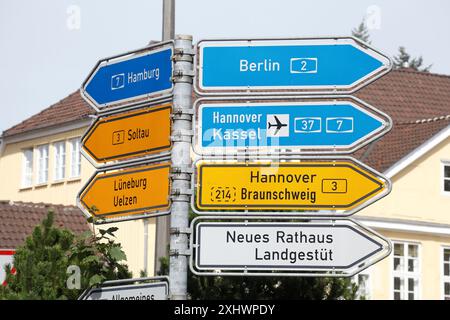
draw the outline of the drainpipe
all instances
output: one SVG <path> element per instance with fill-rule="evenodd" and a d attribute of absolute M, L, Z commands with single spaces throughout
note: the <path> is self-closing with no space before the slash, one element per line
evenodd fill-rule
<path fill-rule="evenodd" d="M 143 220 L 144 224 L 144 256 L 143 254 L 144 260 L 144 268 L 145 276 L 148 276 L 148 219 L 145 219 Z"/>

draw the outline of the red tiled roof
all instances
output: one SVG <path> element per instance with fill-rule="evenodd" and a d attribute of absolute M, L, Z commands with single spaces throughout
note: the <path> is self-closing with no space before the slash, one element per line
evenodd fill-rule
<path fill-rule="evenodd" d="M 0 201 L 0 220 L 1 224 L 0 231 L 0 248 L 15 249 L 23 243 L 27 236 L 31 234 L 35 226 L 41 223 L 46 216 L 49 209 L 53 209 L 55 213 L 55 218 L 54 225 L 60 227 L 66 228 L 77 234 L 81 233 L 90 229 L 85 217 L 77 207 L 39 203 Z"/>
<path fill-rule="evenodd" d="M 356 96 L 388 114 L 396 122 L 406 122 L 437 117 L 450 114 L 450 76 L 439 75 L 435 74 L 414 71 L 410 69 L 402 69 L 398 70 L 394 70 L 383 77 L 365 87 L 357 92 Z"/>
<path fill-rule="evenodd" d="M 388 114 L 393 119 L 393 129 L 382 138 L 354 154 L 354 156 L 361 159 L 365 163 L 381 172 L 386 170 L 438 133 L 450 125 L 450 76 L 439 75 L 414 71 L 409 69 L 402 69 L 393 71 L 357 92 L 356 96 L 380 110 Z"/>
<path fill-rule="evenodd" d="M 374 168 L 380 172 L 384 172 L 404 157 L 413 151 L 442 130 L 450 125 L 450 116 L 447 119 L 435 121 L 413 124 L 395 124 L 392 130 L 380 139 L 360 150 L 353 155 L 364 163 Z"/>
<path fill-rule="evenodd" d="M 9 136 L 37 129 L 53 126 L 87 118 L 90 115 L 95 113 L 95 110 L 90 107 L 82 98 L 78 90 L 56 103 L 36 114 L 16 125 L 4 131 L 2 136 Z"/>

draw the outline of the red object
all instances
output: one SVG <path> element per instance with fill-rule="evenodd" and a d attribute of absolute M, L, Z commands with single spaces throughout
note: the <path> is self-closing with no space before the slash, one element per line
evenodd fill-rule
<path fill-rule="evenodd" d="M 0 255 L 11 256 L 13 256 L 15 254 L 15 250 L 0 250 Z M 17 272 L 15 267 L 13 266 L 11 269 L 11 274 L 15 275 L 16 273 Z M 7 284 L 6 280 L 4 280 L 1 285 L 6 288 Z M 0 267 L 2 267 L 1 265 Z"/>
<path fill-rule="evenodd" d="M 1 250 L 0 248 L 0 255 L 13 255 L 15 254 L 15 250 Z"/>

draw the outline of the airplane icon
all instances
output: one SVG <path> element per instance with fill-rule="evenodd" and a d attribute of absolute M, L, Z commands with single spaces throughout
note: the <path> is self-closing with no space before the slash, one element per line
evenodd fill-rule
<path fill-rule="evenodd" d="M 289 135 L 289 115 L 287 114 L 271 114 L 267 115 L 267 136 L 270 137 L 288 137 Z"/>
<path fill-rule="evenodd" d="M 282 127 L 287 127 L 287 124 L 283 124 L 278 118 L 275 114 L 274 118 L 276 122 L 276 124 L 268 123 L 268 128 L 270 129 L 272 127 L 276 126 L 276 130 L 274 134 L 272 135 L 277 135 L 279 131 L 280 131 Z"/>

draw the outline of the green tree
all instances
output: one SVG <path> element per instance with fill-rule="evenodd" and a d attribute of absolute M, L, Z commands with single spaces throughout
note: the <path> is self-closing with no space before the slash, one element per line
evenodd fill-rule
<path fill-rule="evenodd" d="M 188 269 L 188 294 L 191 299 L 196 300 L 218 300 L 222 299 L 243 300 L 271 300 L 284 299 L 307 300 L 325 300 L 340 299 L 351 300 L 356 299 L 358 286 L 351 282 L 350 278 L 339 278 L 299 277 L 280 277 L 275 276 L 271 277 L 267 276 L 262 277 L 256 276 L 247 277 L 229 276 L 224 277 L 218 276 L 196 276 Z M 160 269 L 157 275 L 169 275 L 169 259 L 163 256 L 160 260 Z M 190 212 L 190 221 L 196 216 L 191 210 Z"/>
<path fill-rule="evenodd" d="M 359 26 L 353 29 L 352 30 L 352 35 L 360 40 L 361 40 L 368 44 L 371 44 L 370 38 L 370 34 L 368 29 L 366 25 L 365 19 L 363 19 Z"/>
<path fill-rule="evenodd" d="M 426 66 L 428 67 L 423 67 L 423 60 L 422 56 L 421 56 L 417 58 L 411 58 L 411 54 L 407 53 L 405 47 L 401 46 L 400 48 L 399 46 L 399 53 L 395 56 L 394 57 L 394 68 L 398 69 L 405 68 L 411 68 L 418 71 L 425 72 L 429 72 L 432 66 L 432 65 Z"/>
<path fill-rule="evenodd" d="M 218 300 L 222 299 L 241 300 L 275 300 L 279 299 L 292 300 L 326 300 L 339 299 L 352 300 L 356 298 L 358 286 L 348 278 L 329 278 L 307 277 L 245 277 L 197 276 L 188 271 L 188 292 L 191 299 L 196 300 Z M 161 267 L 158 273 L 160 275 L 167 275 L 169 272 L 169 263 L 168 258 L 164 257 L 160 259 Z"/>
<path fill-rule="evenodd" d="M 127 266 L 121 263 L 126 257 L 119 244 L 114 242 L 110 237 L 114 237 L 114 233 L 118 228 L 110 228 L 106 230 L 99 230 L 99 236 L 95 236 L 90 231 L 76 237 L 70 230 L 53 227 L 54 213 L 50 210 L 47 216 L 40 225 L 36 226 L 31 235 L 27 237 L 24 244 L 16 250 L 14 257 L 14 265 L 16 273 L 11 273 L 11 266 L 6 266 L 6 286 L 0 288 L 0 299 L 43 299 L 47 300 L 60 299 L 76 299 L 89 286 L 98 284 L 103 281 L 108 280 L 128 278 L 132 276 Z M 68 287 L 68 279 L 71 275 L 67 273 L 69 266 L 77 266 L 80 271 L 80 289 L 72 289 Z"/>
<path fill-rule="evenodd" d="M 304 300 L 325 300 L 340 299 L 351 300 L 356 298 L 357 289 L 357 285 L 353 283 L 347 278 L 330 278 L 308 277 L 237 277 L 205 276 L 197 276 L 189 273 L 188 284 L 188 290 L 192 299 L 219 299 L 250 300 L 254 299 L 261 300 L 274 300 L 281 299 Z"/>
<path fill-rule="evenodd" d="M 422 56 L 417 57 L 413 59 L 410 54 L 407 53 L 405 47 L 401 46 L 400 45 L 398 54 L 393 58 L 394 62 L 394 68 L 397 69 L 406 68 L 410 68 L 422 72 L 430 72 L 432 64 L 425 67 L 423 65 L 424 61 Z M 368 28 L 367 28 L 365 19 L 363 19 L 361 23 L 356 28 L 352 29 L 352 35 L 357 38 L 371 45 L 370 34 Z"/>
<path fill-rule="evenodd" d="M 89 231 L 76 238 L 71 247 L 69 253 L 69 261 L 70 265 L 74 265 L 79 267 L 81 272 L 81 290 L 68 290 L 69 299 L 76 299 L 86 288 L 97 285 L 107 280 L 126 279 L 133 277 L 126 264 L 121 263 L 127 259 L 125 254 L 122 249 L 120 244 L 115 242 L 112 238 L 115 238 L 114 233 L 119 229 L 116 227 L 112 227 L 105 230 L 101 229 L 98 230 L 99 235 L 93 235 Z"/>
<path fill-rule="evenodd" d="M 6 269 L 6 280 L 7 286 L 1 289 L 0 293 L 0 297 L 10 299 L 57 299 L 63 295 L 65 283 L 66 271 L 68 264 L 68 258 L 66 253 L 70 248 L 75 236 L 69 231 L 55 228 L 52 227 L 54 214 L 51 211 L 41 225 L 35 228 L 31 236 L 26 239 L 24 245 L 16 250 L 14 257 L 14 265 L 16 270 L 16 274 L 11 274 L 10 265 Z"/>

